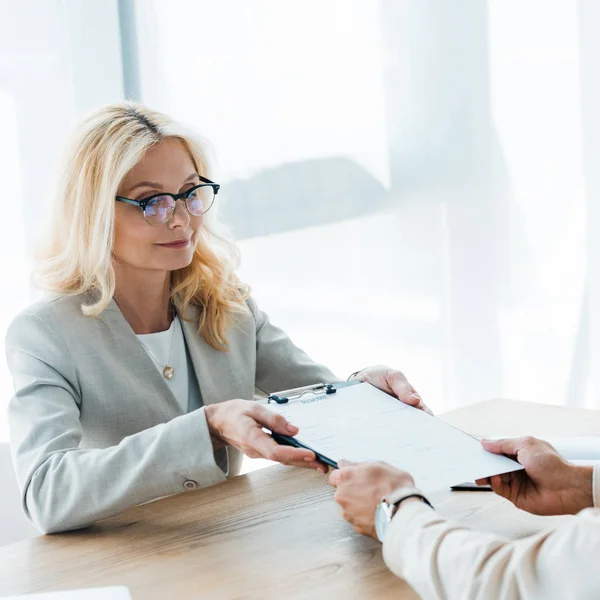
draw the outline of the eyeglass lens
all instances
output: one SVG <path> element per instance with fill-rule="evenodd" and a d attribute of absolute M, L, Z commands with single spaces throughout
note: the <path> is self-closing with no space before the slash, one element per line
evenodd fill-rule
<path fill-rule="evenodd" d="M 161 224 L 167 222 L 173 213 L 175 209 L 176 202 L 172 196 L 166 195 L 161 195 L 155 197 L 147 203 L 144 211 L 144 215 L 148 223 L 153 224 Z M 191 190 L 185 201 L 187 209 L 192 216 L 200 216 L 209 210 L 214 200 L 214 189 L 210 186 L 204 186 Z"/>

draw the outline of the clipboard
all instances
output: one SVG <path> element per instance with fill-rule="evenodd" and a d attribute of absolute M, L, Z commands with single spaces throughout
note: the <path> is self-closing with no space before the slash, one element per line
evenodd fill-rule
<path fill-rule="evenodd" d="M 521 470 L 522 466 L 510 458 L 486 452 L 475 437 L 442 420 L 401 402 L 393 396 L 367 383 L 352 380 L 339 383 L 322 383 L 274 393 L 261 402 L 299 427 L 300 431 L 295 437 L 269 432 L 277 443 L 313 451 L 317 460 L 333 468 L 338 468 L 338 461 L 342 458 L 355 462 L 383 461 L 410 473 L 414 478 L 417 486 L 426 493 L 446 487 L 464 488 L 463 482 L 470 482 L 498 474 Z"/>
<path fill-rule="evenodd" d="M 298 400 L 307 396 L 317 397 L 334 394 L 340 389 L 363 383 L 359 380 L 351 380 L 349 381 L 330 383 L 320 383 L 282 391 L 275 394 L 270 394 L 267 399 L 267 403 L 286 404 L 292 401 Z M 337 462 L 322 454 L 317 452 L 312 448 L 302 443 L 293 437 L 274 432 L 270 432 L 271 437 L 280 445 L 289 446 L 297 448 L 306 449 L 313 452 L 317 460 L 330 467 L 337 469 L 338 465 Z"/>

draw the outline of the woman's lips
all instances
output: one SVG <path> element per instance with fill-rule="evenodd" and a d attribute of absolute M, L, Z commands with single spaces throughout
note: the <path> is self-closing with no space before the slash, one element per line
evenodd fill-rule
<path fill-rule="evenodd" d="M 190 239 L 183 239 L 185 240 L 180 240 L 172 242 L 159 244 L 155 244 L 161 247 L 172 249 L 180 249 L 188 247 L 190 243 Z"/>

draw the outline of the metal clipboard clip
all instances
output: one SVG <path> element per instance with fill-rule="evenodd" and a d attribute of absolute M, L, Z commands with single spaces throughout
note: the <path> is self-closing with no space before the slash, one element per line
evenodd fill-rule
<path fill-rule="evenodd" d="M 273 402 L 279 404 L 285 404 L 292 400 L 298 399 L 308 394 L 316 395 L 321 394 L 329 395 L 336 393 L 338 389 L 361 383 L 361 380 L 351 380 L 351 381 L 335 383 L 320 383 L 302 387 L 282 391 L 275 394 L 270 394 L 267 399 L 267 404 Z"/>
<path fill-rule="evenodd" d="M 316 395 L 321 393 L 330 394 L 336 393 L 337 390 L 334 384 L 328 384 L 320 383 L 282 391 L 268 396 L 267 403 L 274 402 L 278 404 L 283 404 L 287 403 L 292 399 L 298 399 L 308 394 Z"/>

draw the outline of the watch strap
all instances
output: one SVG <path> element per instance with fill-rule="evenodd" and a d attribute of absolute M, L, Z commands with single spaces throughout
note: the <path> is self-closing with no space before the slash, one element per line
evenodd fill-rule
<path fill-rule="evenodd" d="M 411 498 L 418 498 L 433 509 L 433 506 L 426 496 L 416 487 L 402 487 L 395 490 L 384 498 L 388 505 L 398 507 L 402 501 Z"/>

